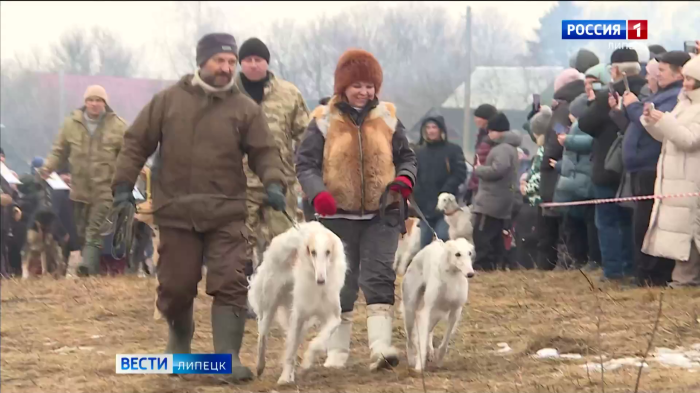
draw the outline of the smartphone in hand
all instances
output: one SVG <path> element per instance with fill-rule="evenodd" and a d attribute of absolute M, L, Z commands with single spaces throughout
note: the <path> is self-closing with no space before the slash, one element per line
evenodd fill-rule
<path fill-rule="evenodd" d="M 627 76 L 625 72 L 622 73 L 623 77 L 623 82 L 625 87 L 625 91 L 629 92 L 630 90 L 630 88 Z"/>
<path fill-rule="evenodd" d="M 540 100 L 540 94 L 533 94 L 533 110 L 535 111 L 539 111 L 541 103 Z"/>
<path fill-rule="evenodd" d="M 697 45 L 695 41 L 685 41 L 684 44 L 684 51 L 688 53 L 697 54 L 698 54 L 698 50 Z"/>
<path fill-rule="evenodd" d="M 561 123 L 555 122 L 553 126 L 553 128 L 557 135 L 566 134 L 570 133 L 569 132 L 569 127 L 562 125 Z"/>

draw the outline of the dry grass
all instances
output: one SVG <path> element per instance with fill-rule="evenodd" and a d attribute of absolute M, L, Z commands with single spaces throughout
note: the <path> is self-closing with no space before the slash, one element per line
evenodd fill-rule
<path fill-rule="evenodd" d="M 155 280 L 122 277 L 114 279 L 2 281 L 1 380 L 3 392 L 148 392 L 318 391 L 391 392 L 422 391 L 421 375 L 407 369 L 405 359 L 397 369 L 377 374 L 369 374 L 364 304 L 358 305 L 350 363 L 347 370 L 331 371 L 318 367 L 298 379 L 298 386 L 280 390 L 275 384 L 280 372 L 283 339 L 279 329 L 273 329 L 268 349 L 268 367 L 262 378 L 244 386 L 221 385 L 213 376 L 197 375 L 176 378 L 160 375 L 115 375 L 115 353 L 160 353 L 165 345 L 167 330 L 165 322 L 152 320 Z M 532 392 L 602 392 L 600 374 L 591 372 L 590 379 L 582 365 L 588 360 L 535 360 L 529 355 L 544 347 L 555 347 L 563 353 L 576 352 L 595 362 L 601 349 L 608 356 L 640 356 L 644 354 L 658 307 L 659 289 L 620 290 L 609 286 L 601 297 L 602 317 L 599 345 L 596 324 L 596 295 L 579 272 L 512 272 L 480 274 L 472 281 L 469 303 L 442 370 L 425 372 L 427 391 Z M 697 321 L 700 304 L 700 292 L 696 289 L 666 290 L 663 312 L 653 346 L 672 347 L 700 342 L 700 328 Z M 700 392 L 700 374 L 651 363 L 651 369 L 645 369 L 640 388 L 640 392 Z M 195 306 L 197 325 L 193 347 L 194 352 L 207 353 L 212 351 L 208 296 L 200 295 Z M 605 392 L 630 392 L 634 388 L 637 368 L 623 368 L 605 373 Z M 249 322 L 243 362 L 254 368 L 255 323 Z M 395 344 L 404 352 L 402 320 L 398 317 L 394 332 Z M 514 351 L 504 355 L 494 353 L 498 342 L 508 342 Z M 95 347 L 63 354 L 52 352 L 61 347 Z"/>

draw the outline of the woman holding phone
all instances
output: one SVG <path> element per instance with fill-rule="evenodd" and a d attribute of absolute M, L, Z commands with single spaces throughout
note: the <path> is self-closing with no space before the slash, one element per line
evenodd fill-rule
<path fill-rule="evenodd" d="M 700 57 L 696 57 L 684 64 L 682 71 L 684 78 L 682 91 L 679 97 L 679 102 L 671 112 L 662 112 L 649 105 L 645 105 L 641 121 L 646 130 L 656 139 L 662 142 L 662 151 L 658 163 L 658 173 L 655 185 L 655 195 L 662 195 L 691 193 L 700 191 L 700 146 Z M 676 264 L 672 274 L 672 287 L 689 286 L 700 286 L 700 196 L 662 199 L 656 199 L 642 250 L 650 255 L 675 259 Z"/>

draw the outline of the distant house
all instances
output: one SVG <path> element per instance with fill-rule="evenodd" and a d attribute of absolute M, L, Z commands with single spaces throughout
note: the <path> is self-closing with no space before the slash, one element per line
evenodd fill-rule
<path fill-rule="evenodd" d="M 564 69 L 560 67 L 476 67 L 472 73 L 470 102 L 471 114 L 469 118 L 472 134 L 466 150 L 468 160 L 473 154 L 473 148 L 476 138 L 476 126 L 473 121 L 473 111 L 480 105 L 486 103 L 492 104 L 505 113 L 509 120 L 512 129 L 520 131 L 523 135 L 523 146 L 534 152 L 535 145 L 521 127 L 525 122 L 532 103 L 532 94 L 537 93 L 541 95 L 541 103 L 546 104 L 553 100 L 553 84 L 555 77 Z M 443 115 L 447 124 L 449 140 L 461 145 L 464 126 L 464 84 L 461 84 L 438 108 L 431 108 L 424 116 L 437 112 Z M 420 120 L 408 130 L 409 139 L 414 143 L 420 139 Z"/>

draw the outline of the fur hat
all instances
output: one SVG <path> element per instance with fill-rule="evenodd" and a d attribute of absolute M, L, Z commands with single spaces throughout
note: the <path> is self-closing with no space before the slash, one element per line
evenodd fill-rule
<path fill-rule="evenodd" d="M 510 125 L 508 120 L 506 116 L 503 112 L 498 112 L 488 120 L 487 130 L 492 131 L 504 132 L 510 130 Z"/>
<path fill-rule="evenodd" d="M 497 113 L 497 108 L 490 104 L 483 104 L 476 108 L 474 112 L 474 116 L 480 118 L 487 120 L 489 119 Z"/>
<path fill-rule="evenodd" d="M 530 123 L 531 132 L 536 136 L 545 135 L 552 117 L 552 111 L 550 107 L 545 105 L 542 105 L 539 112 L 537 113 L 531 118 Z"/>
<path fill-rule="evenodd" d="M 86 90 L 84 94 L 84 100 L 86 100 L 91 97 L 96 97 L 100 98 L 107 104 L 109 104 L 108 96 L 105 89 L 102 86 L 98 85 L 90 85 Z"/>
<path fill-rule="evenodd" d="M 380 64 L 372 54 L 366 51 L 359 49 L 350 49 L 342 54 L 337 64 L 334 76 L 334 93 L 340 95 L 344 93 L 348 86 L 359 81 L 370 82 L 374 84 L 375 90 L 375 94 L 379 94 L 383 80 L 383 73 Z"/>
<path fill-rule="evenodd" d="M 595 53 L 587 49 L 581 48 L 570 60 L 570 67 L 576 69 L 580 72 L 583 72 L 599 63 L 599 60 Z"/>
<path fill-rule="evenodd" d="M 663 46 L 656 44 L 652 44 L 654 45 L 649 45 L 648 50 L 649 48 L 650 54 L 653 58 L 657 58 L 661 55 L 667 52 L 667 51 Z"/>
<path fill-rule="evenodd" d="M 639 63 L 639 57 L 637 53 L 634 49 L 628 48 L 623 47 L 615 50 L 612 54 L 610 59 L 611 64 L 622 63 L 635 62 Z"/>
<path fill-rule="evenodd" d="M 554 90 L 555 94 L 559 89 L 572 82 L 579 80 L 583 80 L 584 76 L 578 70 L 574 68 L 569 68 L 562 71 L 556 78 L 554 82 Z"/>

